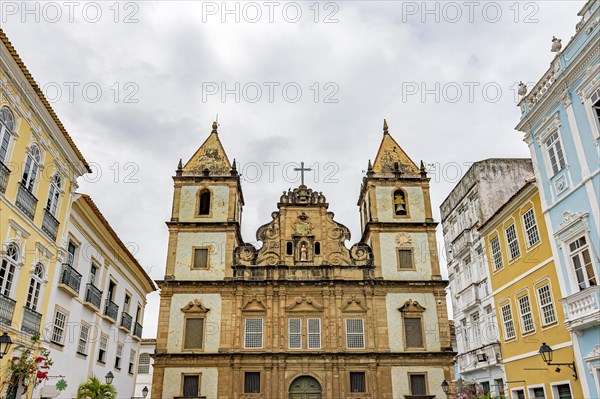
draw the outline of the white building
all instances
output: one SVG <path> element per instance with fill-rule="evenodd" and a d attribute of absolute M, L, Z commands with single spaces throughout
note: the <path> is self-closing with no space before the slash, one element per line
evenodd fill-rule
<path fill-rule="evenodd" d="M 138 366 L 134 395 L 134 399 L 141 399 L 146 397 L 150 398 L 152 386 L 153 368 L 153 360 L 151 357 L 154 353 L 156 346 L 156 339 L 143 339 L 141 343 L 139 351 Z"/>
<path fill-rule="evenodd" d="M 79 385 L 94 375 L 105 383 L 105 376 L 110 372 L 115 376 L 112 384 L 116 387 L 118 398 L 133 397 L 142 332 L 142 320 L 147 294 L 155 290 L 154 283 L 115 233 L 89 196 L 81 194 L 76 194 L 64 240 L 62 259 L 62 269 L 53 282 L 54 294 L 48 310 L 50 315 L 44 330 L 44 339 L 49 345 L 54 363 L 50 371 L 51 378 L 43 383 L 39 393 L 43 397 L 75 398 Z M 66 380 L 67 389 L 60 391 L 55 388 L 60 379 Z"/>
<path fill-rule="evenodd" d="M 524 185 L 527 178 L 532 177 L 533 169 L 530 159 L 489 159 L 474 163 L 440 206 L 449 277 L 449 290 L 452 302 L 458 349 L 457 361 L 457 372 L 465 381 L 476 381 L 485 389 L 499 393 L 499 387 L 505 384 L 497 323 L 495 317 L 494 306 L 485 252 L 484 238 L 478 234 L 478 228 Z"/>

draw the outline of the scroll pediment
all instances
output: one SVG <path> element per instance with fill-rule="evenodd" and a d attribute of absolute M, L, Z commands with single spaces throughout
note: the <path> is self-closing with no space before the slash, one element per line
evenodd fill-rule
<path fill-rule="evenodd" d="M 205 307 L 201 300 L 200 299 L 196 299 L 192 301 L 191 301 L 185 306 L 181 309 L 182 312 L 187 313 L 206 313 L 210 311 L 210 309 Z"/>
<path fill-rule="evenodd" d="M 294 302 L 290 305 L 286 307 L 286 310 L 290 312 L 322 312 L 324 308 L 319 304 L 315 302 L 312 298 L 308 298 L 304 295 L 301 297 L 296 298 Z"/>
<path fill-rule="evenodd" d="M 363 304 L 361 299 L 356 297 L 357 296 L 353 295 L 351 297 L 346 300 L 346 302 L 342 308 L 342 311 L 348 313 L 353 313 L 351 312 L 360 313 L 367 312 L 368 308 Z"/>
<path fill-rule="evenodd" d="M 247 300 L 243 306 L 242 307 L 242 311 L 247 312 L 266 312 L 268 307 L 266 305 L 263 300 L 259 299 L 255 296 L 254 295 L 251 299 Z"/>
<path fill-rule="evenodd" d="M 415 301 L 411 300 L 406 301 L 404 305 L 398 309 L 400 312 L 407 313 L 422 313 L 427 309 L 422 306 L 416 301 Z"/>

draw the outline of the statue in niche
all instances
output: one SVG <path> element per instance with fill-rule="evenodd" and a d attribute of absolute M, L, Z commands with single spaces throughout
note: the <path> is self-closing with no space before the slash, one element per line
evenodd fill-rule
<path fill-rule="evenodd" d="M 300 253 L 300 261 L 307 261 L 307 248 L 305 243 L 303 243 L 301 244 Z"/>

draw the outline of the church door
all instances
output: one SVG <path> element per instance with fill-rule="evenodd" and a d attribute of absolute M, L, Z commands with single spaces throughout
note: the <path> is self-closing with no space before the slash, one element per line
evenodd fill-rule
<path fill-rule="evenodd" d="M 312 377 L 308 376 L 302 376 L 295 379 L 292 383 L 290 387 L 289 394 L 289 399 L 321 399 L 321 387 L 318 381 Z"/>

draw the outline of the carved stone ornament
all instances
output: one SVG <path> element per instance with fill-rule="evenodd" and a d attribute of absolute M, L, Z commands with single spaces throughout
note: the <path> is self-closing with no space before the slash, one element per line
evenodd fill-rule
<path fill-rule="evenodd" d="M 247 312 L 266 312 L 267 308 L 268 308 L 262 299 L 258 299 L 257 295 L 253 295 L 252 298 L 248 299 L 242 307 L 242 311 Z"/>
<path fill-rule="evenodd" d="M 344 306 L 342 307 L 342 311 L 348 313 L 356 312 L 361 313 L 365 312 L 369 309 L 362 303 L 362 300 L 355 295 L 350 296 L 345 302 Z"/>
<path fill-rule="evenodd" d="M 413 245 L 413 241 L 412 236 L 406 233 L 402 232 L 401 232 L 396 235 L 395 239 L 397 247 L 402 247 L 411 246 Z"/>
<path fill-rule="evenodd" d="M 191 301 L 185 306 L 181 309 L 182 312 L 187 313 L 206 313 L 210 311 L 210 309 L 205 307 L 201 300 L 199 299 L 193 299 L 195 300 Z"/>

